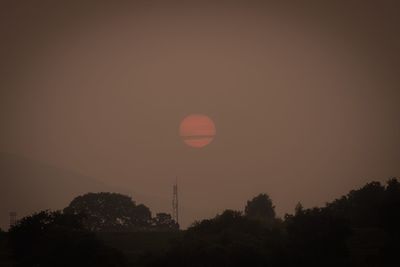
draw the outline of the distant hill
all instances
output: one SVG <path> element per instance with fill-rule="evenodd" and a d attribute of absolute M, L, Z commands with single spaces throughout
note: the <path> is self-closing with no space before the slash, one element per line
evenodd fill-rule
<path fill-rule="evenodd" d="M 89 192 L 114 191 L 110 187 L 91 178 L 71 171 L 65 170 L 40 162 L 16 155 L 0 152 L 0 228 L 4 229 L 8 229 L 9 221 L 9 211 L 16 211 L 19 219 L 36 211 L 47 209 L 61 209 L 68 205 L 71 200 L 78 195 Z"/>

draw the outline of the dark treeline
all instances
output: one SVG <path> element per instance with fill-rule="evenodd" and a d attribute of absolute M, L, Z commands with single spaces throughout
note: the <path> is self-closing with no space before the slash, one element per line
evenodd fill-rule
<path fill-rule="evenodd" d="M 81 217 L 84 227 L 88 230 L 95 232 L 135 231 L 160 230 L 175 230 L 179 229 L 179 225 L 173 220 L 170 214 L 164 213 L 157 213 L 155 217 L 152 217 L 150 209 L 143 204 L 137 205 L 130 197 L 115 193 L 106 193 L 89 193 L 75 198 L 63 212 L 66 214 L 72 214 Z"/>
<path fill-rule="evenodd" d="M 185 231 L 179 231 L 178 227 L 169 214 L 160 213 L 153 217 L 149 209 L 143 205 L 138 205 L 129 197 L 112 193 L 90 193 L 76 198 L 62 211 L 43 211 L 22 219 L 7 232 L 0 232 L 0 265 L 9 266 L 156 266 L 351 266 L 400 266 L 400 259 L 397 254 L 400 248 L 400 182 L 396 179 L 391 179 L 384 185 L 378 182 L 372 182 L 320 208 L 304 209 L 300 203 L 296 206 L 294 214 L 287 214 L 282 219 L 276 217 L 273 203 L 267 194 L 261 194 L 248 201 L 244 211 L 227 210 L 213 218 L 196 222 Z"/>

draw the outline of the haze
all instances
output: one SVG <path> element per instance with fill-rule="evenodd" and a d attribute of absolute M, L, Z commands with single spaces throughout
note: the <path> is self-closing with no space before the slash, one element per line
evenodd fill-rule
<path fill-rule="evenodd" d="M 133 199 L 150 207 L 152 211 L 171 212 L 172 184 L 178 176 L 181 223 L 184 228 L 197 219 L 210 217 L 227 208 L 243 209 L 246 200 L 263 191 L 270 195 L 280 216 L 293 210 L 299 200 L 306 207 L 321 205 L 373 179 L 381 181 L 400 174 L 400 151 L 399 34 L 400 21 L 394 4 L 365 4 L 364 9 L 352 8 L 351 4 L 315 4 L 315 8 L 306 10 L 294 5 L 243 3 L 213 5 L 209 4 L 100 4 L 94 9 L 91 5 L 46 3 L 41 6 L 28 2 L 5 1 L 1 10 L 0 117 L 1 128 L 0 151 L 84 175 L 112 190 L 132 195 Z M 179 135 L 179 123 L 186 116 L 193 113 L 205 114 L 215 121 L 217 134 L 212 143 L 201 149 L 193 149 L 184 144 Z M 13 198 L 11 191 L 0 216 L 4 225 L 11 211 L 30 202 L 22 196 Z M 60 200 L 57 193 L 48 208 L 63 208 L 73 198 Z M 77 182 L 71 190 L 76 195 L 83 191 Z M 53 189 L 45 184 L 39 186 L 44 195 Z M 5 187 L 0 185 L 0 196 L 5 196 Z"/>

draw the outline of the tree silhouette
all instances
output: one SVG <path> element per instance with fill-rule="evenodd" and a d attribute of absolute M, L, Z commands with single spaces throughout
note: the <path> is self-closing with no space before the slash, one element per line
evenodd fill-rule
<path fill-rule="evenodd" d="M 304 213 L 304 208 L 300 202 L 298 202 L 295 208 L 295 215 L 299 215 Z"/>
<path fill-rule="evenodd" d="M 323 208 L 303 209 L 301 205 L 297 205 L 295 215 L 287 215 L 285 219 L 285 228 L 288 235 L 287 246 L 291 261 L 291 265 L 310 266 L 344 266 L 348 261 L 348 254 L 346 242 L 351 233 L 350 227 L 347 221 L 332 215 L 328 210 Z"/>
<path fill-rule="evenodd" d="M 121 194 L 113 193 L 102 193 L 90 193 L 77 197 L 71 202 L 69 206 L 64 209 L 64 212 L 68 214 L 82 215 L 84 226 L 91 231 L 122 231 L 139 230 L 150 226 L 151 212 L 145 205 L 136 205 L 134 201 L 129 197 Z"/>
<path fill-rule="evenodd" d="M 383 202 L 384 206 L 380 207 L 382 220 L 382 223 L 381 223 L 386 230 L 391 233 L 399 232 L 400 231 L 399 227 L 400 223 L 400 214 L 399 210 L 400 206 L 400 183 L 397 179 L 393 178 L 387 182 L 387 185 L 385 191 L 385 196 Z"/>
<path fill-rule="evenodd" d="M 183 240 L 171 249 L 164 258 L 160 259 L 154 266 L 228 266 L 232 267 L 247 266 L 284 266 L 285 257 L 282 257 L 282 232 L 276 229 L 272 229 L 266 225 L 263 221 L 254 220 L 242 215 L 239 211 L 227 210 L 213 218 L 194 223 L 185 233 Z"/>
<path fill-rule="evenodd" d="M 154 227 L 159 230 L 177 230 L 179 229 L 179 225 L 173 219 L 170 214 L 164 213 L 157 213 L 155 217 L 152 219 L 153 223 L 153 227 Z"/>
<path fill-rule="evenodd" d="M 361 266 L 366 267 L 381 266 L 385 267 L 400 266 L 400 261 L 397 255 L 400 248 L 400 182 L 393 178 L 384 185 L 378 182 L 371 182 L 327 204 L 323 207 L 305 208 L 298 202 L 293 215 L 285 215 L 284 221 L 276 217 L 272 200 L 265 194 L 261 194 L 248 201 L 244 212 L 227 210 L 213 218 L 196 222 L 184 232 L 170 231 L 178 226 L 168 213 L 159 213 L 152 219 L 149 210 L 145 205 L 136 205 L 130 197 L 110 193 L 88 194 L 74 199 L 64 212 L 42 212 L 22 220 L 7 233 L 3 233 L 3 243 L 7 237 L 19 266 L 125 266 L 124 257 L 116 251 L 107 247 L 85 228 L 97 231 L 111 231 L 111 233 L 96 233 L 108 243 L 118 245 L 125 252 L 133 266 L 229 266 L 233 267 L 248 266 L 336 266 Z M 130 233 L 135 235 L 131 239 L 124 233 L 113 233 L 132 229 L 163 230 L 149 233 Z M 150 245 L 160 242 L 168 245 L 157 251 Z M 161 238 L 166 235 L 173 238 L 171 242 Z"/>
<path fill-rule="evenodd" d="M 247 202 L 247 204 L 245 208 L 245 215 L 249 218 L 264 221 L 268 223 L 272 223 L 274 221 L 275 217 L 275 212 L 274 208 L 275 208 L 272 203 L 272 201 L 267 194 L 259 194 L 259 195 L 255 197 L 251 200 Z"/>
<path fill-rule="evenodd" d="M 95 237 L 94 234 L 87 231 L 81 226 L 82 218 L 75 215 L 63 214 L 60 212 L 53 212 L 43 211 L 24 218 L 9 230 L 9 243 L 18 266 L 56 266 L 65 267 L 70 266 L 95 267 L 109 267 L 126 266 L 123 255 L 117 251 L 106 246 Z"/>

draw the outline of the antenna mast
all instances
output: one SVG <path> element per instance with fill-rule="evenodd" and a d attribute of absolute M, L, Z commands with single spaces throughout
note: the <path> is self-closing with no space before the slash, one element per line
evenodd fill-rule
<path fill-rule="evenodd" d="M 178 187 L 177 176 L 176 179 L 174 186 L 173 184 L 173 198 L 172 200 L 173 214 L 172 213 L 173 218 L 178 225 L 179 225 L 179 217 L 178 200 Z"/>

